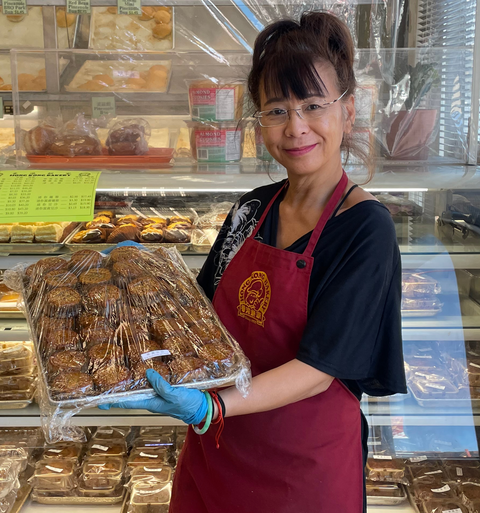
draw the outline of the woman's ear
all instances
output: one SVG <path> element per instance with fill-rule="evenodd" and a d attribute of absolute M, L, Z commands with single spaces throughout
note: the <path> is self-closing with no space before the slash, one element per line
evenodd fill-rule
<path fill-rule="evenodd" d="M 342 103 L 343 110 L 344 114 L 344 133 L 350 133 L 353 129 L 355 121 L 355 117 L 356 113 L 355 108 L 355 99 L 353 94 L 348 97 L 346 101 Z"/>

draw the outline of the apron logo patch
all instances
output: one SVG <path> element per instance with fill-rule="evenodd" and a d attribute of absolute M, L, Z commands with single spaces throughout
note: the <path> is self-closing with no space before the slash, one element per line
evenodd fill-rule
<path fill-rule="evenodd" d="M 246 319 L 264 328 L 265 314 L 269 306 L 271 295 L 271 287 L 266 273 L 261 271 L 254 271 L 249 278 L 244 281 L 240 287 L 239 292 L 239 304 L 237 308 L 238 316 Z"/>

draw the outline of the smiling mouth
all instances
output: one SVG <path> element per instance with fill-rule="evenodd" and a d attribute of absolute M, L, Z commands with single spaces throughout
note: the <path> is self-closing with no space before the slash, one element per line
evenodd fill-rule
<path fill-rule="evenodd" d="M 289 155 L 294 156 L 301 156 L 313 150 L 316 146 L 316 144 L 312 144 L 314 145 L 310 145 L 296 148 L 288 149 L 284 149 Z"/>

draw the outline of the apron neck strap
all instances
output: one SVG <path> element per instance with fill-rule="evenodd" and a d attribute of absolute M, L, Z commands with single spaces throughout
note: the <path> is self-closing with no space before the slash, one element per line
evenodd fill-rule
<path fill-rule="evenodd" d="M 275 201 L 278 197 L 288 186 L 288 180 L 287 180 L 284 185 L 274 196 L 268 204 L 257 224 L 251 236 L 252 239 L 255 238 L 267 215 Z"/>
<path fill-rule="evenodd" d="M 306 249 L 303 254 L 305 257 L 311 257 L 326 224 L 332 215 L 341 199 L 346 187 L 348 183 L 348 178 L 344 170 L 343 171 L 342 176 L 326 206 L 314 230 L 313 231 Z"/>

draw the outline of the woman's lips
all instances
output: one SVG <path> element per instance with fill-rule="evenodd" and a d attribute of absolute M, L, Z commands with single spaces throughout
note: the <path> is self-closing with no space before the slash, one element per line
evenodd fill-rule
<path fill-rule="evenodd" d="M 296 148 L 288 149 L 284 149 L 289 155 L 294 156 L 301 156 L 308 153 L 314 149 L 316 145 L 317 144 L 312 144 L 314 145 L 305 146 Z"/>

